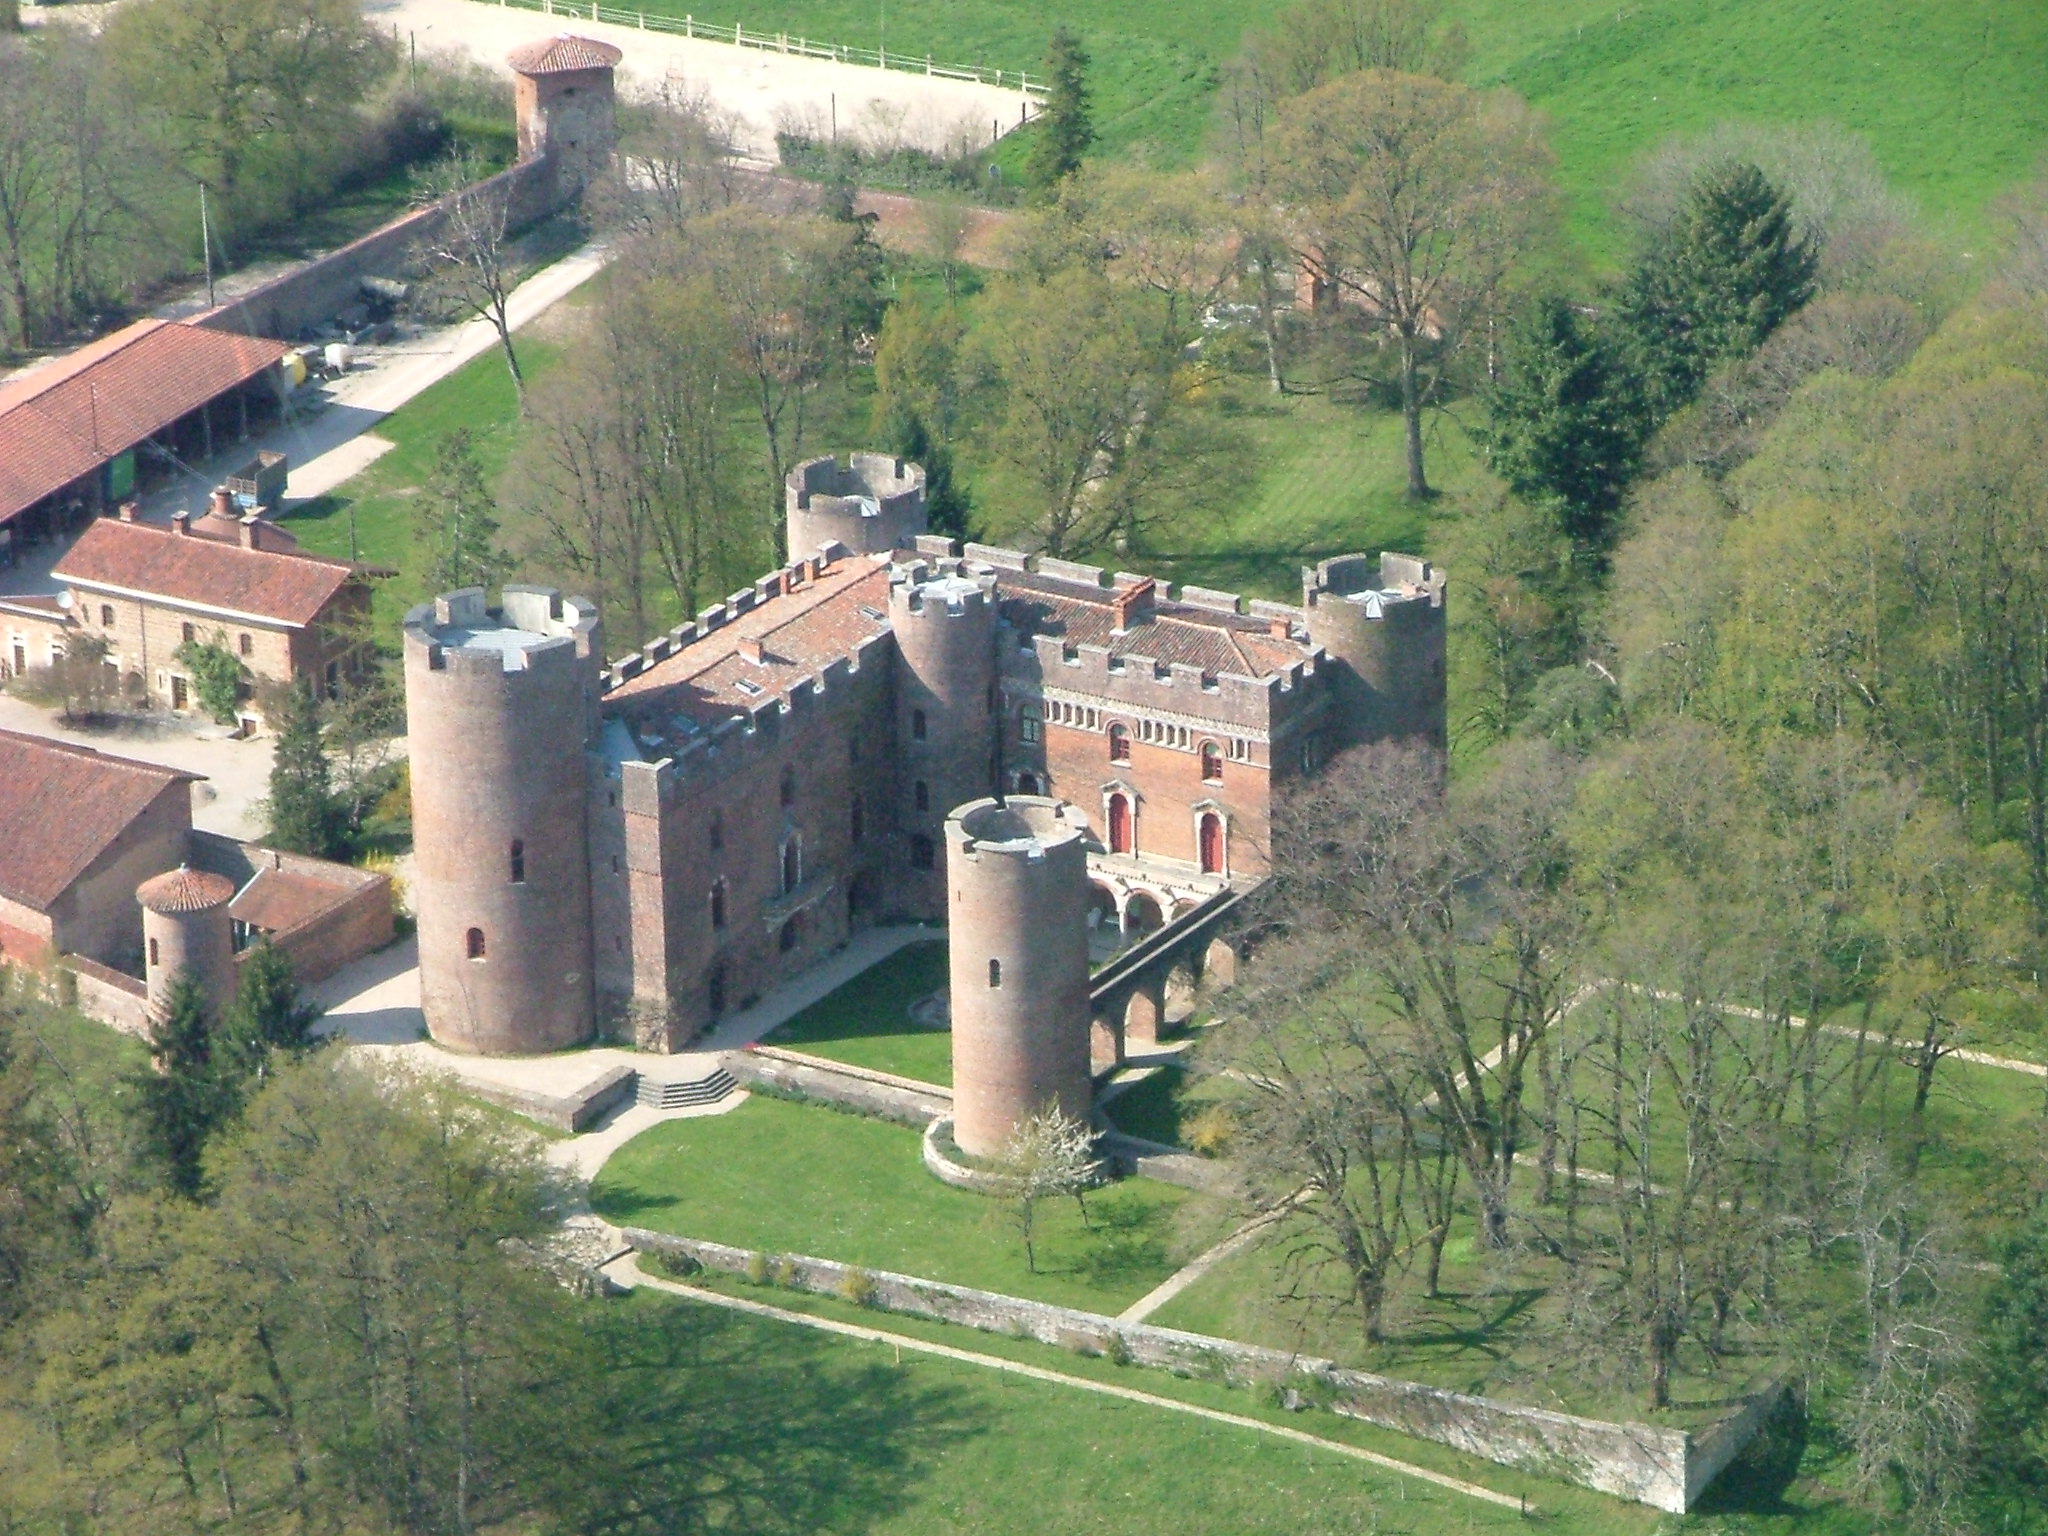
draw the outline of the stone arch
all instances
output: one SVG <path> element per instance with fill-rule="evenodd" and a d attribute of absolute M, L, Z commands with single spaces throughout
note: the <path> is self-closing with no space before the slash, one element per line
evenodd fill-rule
<path fill-rule="evenodd" d="M 1088 887 L 1088 920 L 1091 930 L 1115 930 L 1121 923 L 1120 904 L 1116 892 L 1109 886 L 1099 881 L 1090 880 Z"/>
<path fill-rule="evenodd" d="M 1133 890 L 1126 899 L 1123 911 L 1123 928 L 1128 935 L 1139 936 L 1154 932 L 1165 925 L 1168 903 L 1155 893 L 1143 890 Z"/>

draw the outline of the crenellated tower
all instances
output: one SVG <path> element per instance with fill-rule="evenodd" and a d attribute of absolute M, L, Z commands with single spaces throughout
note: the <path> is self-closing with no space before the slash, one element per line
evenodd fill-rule
<path fill-rule="evenodd" d="M 1332 680 L 1339 707 L 1338 745 L 1415 736 L 1443 747 L 1446 741 L 1445 647 L 1446 643 L 1445 579 L 1428 561 L 1388 551 L 1377 558 L 1362 554 L 1335 557 L 1302 571 L 1308 639 L 1341 664 Z"/>
<path fill-rule="evenodd" d="M 785 482 L 786 544 L 792 561 L 815 555 L 823 546 L 836 542 L 853 554 L 880 554 L 909 545 L 928 528 L 924 468 L 899 457 L 864 452 L 853 454 L 845 465 L 832 456 L 813 458 L 790 469 Z"/>
<path fill-rule="evenodd" d="M 949 809 L 987 796 L 995 789 L 997 601 L 992 577 L 949 574 L 931 576 L 922 564 L 906 567 L 904 577 L 891 586 L 889 615 L 901 664 L 897 676 L 898 794 L 908 857 L 907 904 L 917 914 L 936 918 L 945 911 L 944 826 Z"/>
<path fill-rule="evenodd" d="M 595 605 L 548 588 L 507 586 L 496 609 L 478 587 L 451 592 L 410 611 L 404 626 L 404 651 L 414 827 L 422 1005 L 432 1037 L 449 1048 L 486 1054 L 516 1054 L 557 1049 L 584 1041 L 593 1030 L 593 962 L 586 754 L 596 742 L 601 640 Z"/>
<path fill-rule="evenodd" d="M 985 799 L 958 807 L 946 822 L 949 966 L 955 1140 L 970 1157 L 997 1154 L 1020 1121 L 1050 1106 L 1086 1123 L 1092 1102 L 1088 984 L 1086 822 L 1072 806 L 1046 797 L 1011 796 L 1005 801 Z"/>

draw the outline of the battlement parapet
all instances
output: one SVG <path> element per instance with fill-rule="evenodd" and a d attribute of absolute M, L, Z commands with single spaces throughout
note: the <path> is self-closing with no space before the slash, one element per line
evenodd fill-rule
<path fill-rule="evenodd" d="M 1045 689 L 1087 694 L 1106 705 L 1204 719 L 1254 732 L 1271 730 L 1303 706 L 1314 691 L 1312 683 L 1324 657 L 1318 648 L 1278 673 L 1261 678 L 1239 673 L 1212 673 L 1187 663 L 1165 664 L 1143 655 L 1113 655 L 1106 647 L 1064 644 L 1057 636 L 1032 636 L 1029 650 L 1014 650 L 1004 669 L 1009 676 Z"/>
<path fill-rule="evenodd" d="M 791 469 L 785 479 L 786 545 L 792 553 L 813 550 L 833 541 L 856 553 L 882 553 L 908 544 L 926 530 L 926 475 L 922 466 L 894 456 L 859 451 L 843 463 L 829 455 L 805 461 Z"/>
<path fill-rule="evenodd" d="M 969 542 L 959 547 L 959 557 L 965 561 L 984 565 L 1000 570 L 1032 571 L 1039 568 L 1040 557 L 1001 547 Z"/>
<path fill-rule="evenodd" d="M 920 563 L 904 569 L 903 579 L 892 582 L 889 598 L 891 623 L 923 618 L 977 616 L 995 607 L 997 579 L 991 575 L 948 574 L 928 575 Z"/>
<path fill-rule="evenodd" d="M 921 534 L 914 539 L 911 546 L 918 554 L 935 559 L 958 559 L 961 555 L 962 547 L 959 541 L 944 535 Z"/>
<path fill-rule="evenodd" d="M 1190 585 L 1184 585 L 1169 591 L 1174 600 L 1186 606 L 1227 615 L 1242 615 L 1245 610 L 1243 597 L 1239 594 Z"/>
<path fill-rule="evenodd" d="M 418 658 L 426 670 L 464 676 L 500 676 L 586 666 L 596 657 L 600 631 L 595 605 L 585 598 L 564 597 L 558 589 L 510 585 L 501 591 L 500 605 L 493 609 L 483 588 L 457 589 L 409 609 L 403 624 L 403 644 L 408 655 Z"/>
<path fill-rule="evenodd" d="M 1429 561 L 1387 550 L 1376 557 L 1365 554 L 1340 555 L 1303 569 L 1303 610 L 1314 609 L 1330 598 L 1349 599 L 1368 613 L 1375 620 L 1404 605 L 1419 605 L 1440 610 L 1444 603 L 1445 577 Z"/>

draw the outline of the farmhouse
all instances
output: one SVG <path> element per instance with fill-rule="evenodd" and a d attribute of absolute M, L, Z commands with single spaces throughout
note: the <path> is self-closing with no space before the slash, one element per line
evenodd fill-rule
<path fill-rule="evenodd" d="M 237 516 L 217 495 L 215 508 L 196 521 L 178 513 L 167 526 L 133 521 L 126 505 L 120 517 L 95 520 L 52 572 L 65 589 L 57 599 L 10 599 L 0 602 L 0 622 L 8 627 L 6 665 L 14 674 L 56 659 L 79 633 L 103 636 L 110 645 L 108 661 L 130 679 L 132 691 L 176 712 L 195 707 L 190 675 L 176 653 L 185 642 L 219 645 L 237 657 L 254 683 L 307 681 L 330 691 L 356 666 L 360 628 L 379 569 L 297 552 L 295 544 L 255 514 Z"/>

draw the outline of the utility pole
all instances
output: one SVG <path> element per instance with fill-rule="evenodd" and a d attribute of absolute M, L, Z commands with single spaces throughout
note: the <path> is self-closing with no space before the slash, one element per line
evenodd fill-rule
<path fill-rule="evenodd" d="M 201 180 L 199 187 L 202 228 L 202 245 L 208 308 L 214 307 L 215 299 L 213 272 L 211 258 L 210 225 L 206 184 Z"/>

